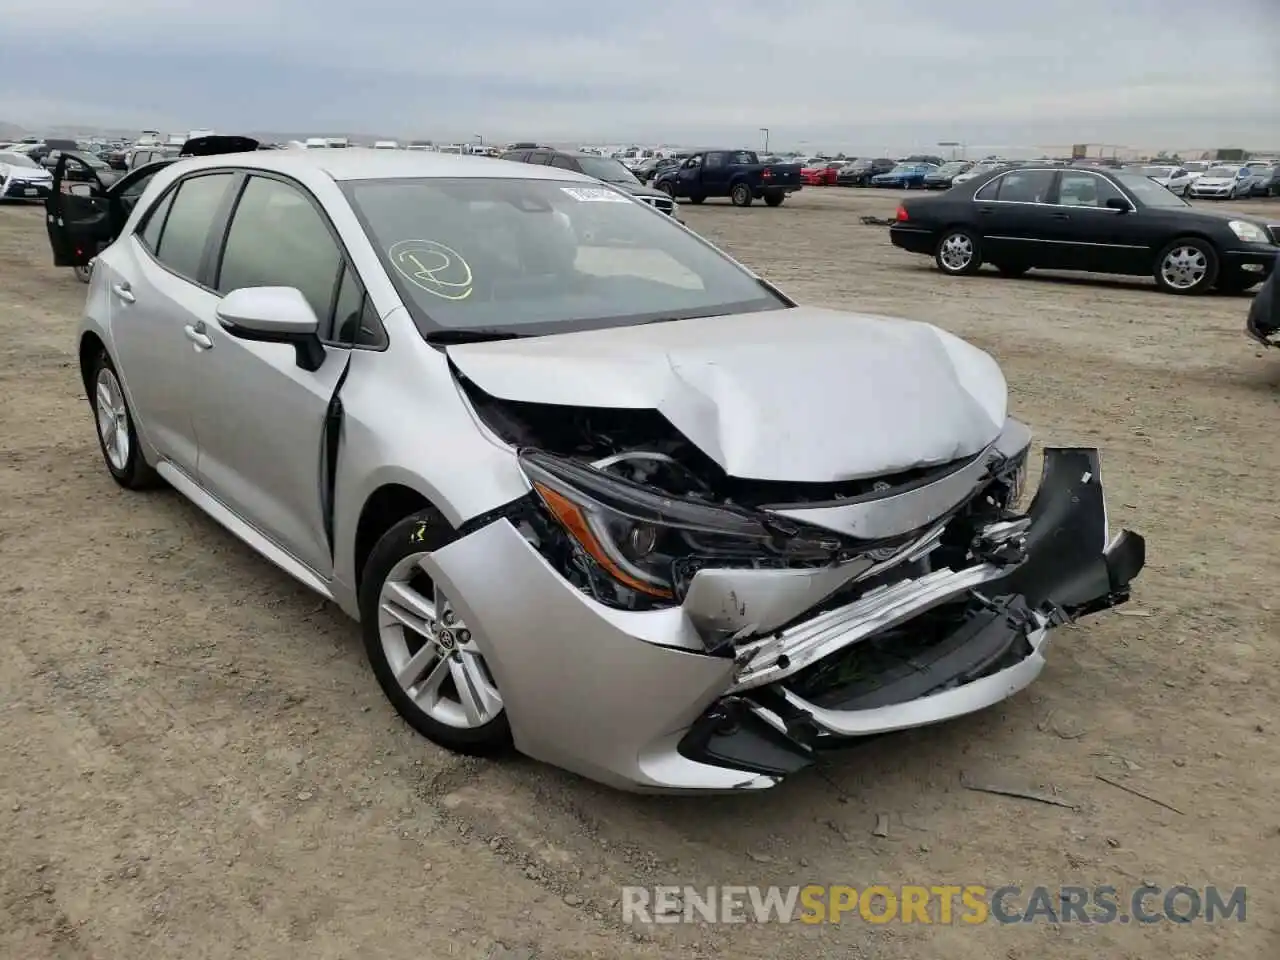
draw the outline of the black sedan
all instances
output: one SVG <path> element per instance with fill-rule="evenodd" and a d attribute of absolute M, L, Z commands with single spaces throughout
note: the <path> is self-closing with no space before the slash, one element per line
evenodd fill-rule
<path fill-rule="evenodd" d="M 893 244 L 907 251 L 934 256 L 939 269 L 951 275 L 972 275 L 988 262 L 1009 277 L 1037 268 L 1155 277 L 1158 286 L 1169 293 L 1198 294 L 1214 288 L 1227 292 L 1247 291 L 1272 271 L 1280 245 L 1280 225 L 1239 214 L 1194 208 L 1148 177 L 1119 170 L 1079 169 L 1032 165 L 1004 171 L 963 183 L 940 195 L 903 201 L 890 230 Z"/>
<path fill-rule="evenodd" d="M 934 190 L 945 190 L 951 188 L 954 178 L 968 172 L 975 165 L 969 161 L 953 160 L 942 165 L 937 169 L 925 176 L 924 181 L 924 188 Z"/>
<path fill-rule="evenodd" d="M 845 186 L 868 187 L 873 176 L 889 172 L 896 166 L 896 161 L 886 158 L 860 158 L 847 164 L 837 172 L 836 182 L 838 186 Z"/>

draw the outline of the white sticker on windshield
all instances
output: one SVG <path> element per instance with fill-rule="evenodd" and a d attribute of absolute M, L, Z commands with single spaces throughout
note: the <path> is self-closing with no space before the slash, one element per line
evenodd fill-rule
<path fill-rule="evenodd" d="M 629 198 L 608 188 L 578 187 L 561 187 L 562 191 L 576 200 L 582 202 L 615 202 L 628 203 L 632 202 Z"/>

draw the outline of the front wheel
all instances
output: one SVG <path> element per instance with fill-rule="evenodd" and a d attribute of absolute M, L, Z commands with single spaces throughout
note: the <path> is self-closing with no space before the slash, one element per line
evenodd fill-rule
<path fill-rule="evenodd" d="M 664 181 L 655 185 L 657 189 L 665 193 L 674 200 L 676 196 L 676 191 L 674 183 L 671 181 Z"/>
<path fill-rule="evenodd" d="M 1157 257 L 1154 275 L 1157 285 L 1166 292 L 1185 295 L 1203 294 L 1215 284 L 1218 278 L 1219 264 L 1217 253 L 1213 246 L 1206 241 L 1196 237 L 1187 237 L 1175 240 L 1162 249 Z"/>
<path fill-rule="evenodd" d="M 77 265 L 73 267 L 75 278 L 82 283 L 87 284 L 91 281 L 92 273 L 92 263 L 89 264 Z"/>
<path fill-rule="evenodd" d="M 977 274 L 982 265 L 982 259 L 979 240 L 974 233 L 962 228 L 952 228 L 944 233 L 938 244 L 935 259 L 939 269 L 948 274 L 957 276 Z"/>
<path fill-rule="evenodd" d="M 422 565 L 429 554 L 455 540 L 455 531 L 437 514 L 430 509 L 408 517 L 390 528 L 375 545 L 363 572 L 359 599 L 362 631 L 368 659 L 380 687 L 401 717 L 423 736 L 454 752 L 478 755 L 493 753 L 511 745 L 511 734 L 501 695 L 469 628 L 440 585 L 434 583 Z"/>
<path fill-rule="evenodd" d="M 779 207 L 784 201 L 785 197 L 785 193 L 777 192 L 766 193 L 764 200 L 768 207 Z"/>
<path fill-rule="evenodd" d="M 751 187 L 745 183 L 739 183 L 732 188 L 730 196 L 733 206 L 748 207 L 752 204 L 753 196 Z"/>

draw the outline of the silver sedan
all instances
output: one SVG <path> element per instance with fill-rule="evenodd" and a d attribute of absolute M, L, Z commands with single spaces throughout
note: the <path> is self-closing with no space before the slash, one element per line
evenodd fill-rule
<path fill-rule="evenodd" d="M 1141 536 L 1109 533 L 1095 449 L 1048 448 L 1040 488 L 1026 513 L 1018 510 L 1031 434 L 1008 414 L 1005 378 L 986 353 L 928 324 L 803 307 L 678 223 L 610 186 L 560 169 L 441 154 L 353 149 L 242 154 L 181 160 L 158 172 L 95 264 L 77 347 L 107 470 L 126 489 L 165 481 L 262 555 L 360 622 L 373 673 L 395 709 L 424 736 L 455 751 L 490 752 L 508 747 L 627 790 L 726 791 L 768 787 L 809 764 L 825 745 L 962 716 L 1007 698 L 1039 675 L 1054 626 L 1125 601 L 1145 558 Z"/>

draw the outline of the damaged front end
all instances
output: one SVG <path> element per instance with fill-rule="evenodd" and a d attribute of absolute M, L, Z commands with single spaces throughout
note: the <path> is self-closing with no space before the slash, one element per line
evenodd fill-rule
<path fill-rule="evenodd" d="M 661 417 L 631 410 L 588 411 L 495 401 L 464 383 L 479 416 L 500 439 L 516 447 L 534 493 L 506 518 L 526 544 L 581 596 L 572 605 L 553 600 L 526 632 L 573 634 L 555 642 L 572 660 L 576 712 L 544 699 L 524 707 L 519 693 L 507 697 L 504 671 L 549 671 L 524 648 L 492 649 L 518 745 L 533 755 L 634 790 L 725 789 L 768 786 L 812 761 L 820 749 L 860 737 L 942 721 L 990 706 L 1028 685 L 1041 671 L 1047 635 L 1057 625 L 1124 602 L 1144 562 L 1144 540 L 1127 530 L 1111 540 L 1095 449 L 1046 449 L 1040 485 L 1026 513 L 1016 511 L 1025 478 L 1031 433 L 1015 420 L 977 456 L 847 483 L 800 484 L 732 478 L 683 440 Z M 516 616 L 476 610 L 467 623 L 491 621 L 494 634 L 520 629 Z M 545 593 L 547 581 L 505 562 L 498 574 Z M 461 566 L 441 561 L 439 575 L 463 588 Z"/>

